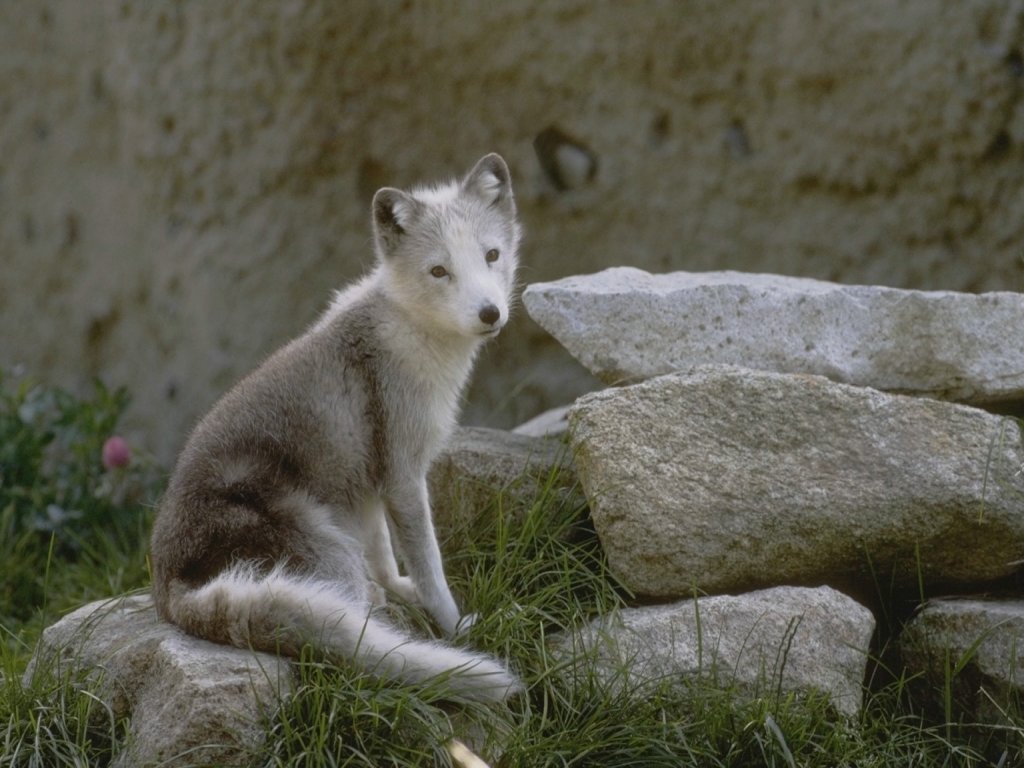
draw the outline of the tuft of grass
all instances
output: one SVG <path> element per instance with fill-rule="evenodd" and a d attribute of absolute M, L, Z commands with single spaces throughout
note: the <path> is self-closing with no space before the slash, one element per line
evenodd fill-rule
<path fill-rule="evenodd" d="M 546 652 L 547 638 L 579 623 L 587 617 L 624 604 L 608 573 L 595 538 L 582 522 L 582 510 L 571 504 L 553 476 L 527 510 L 505 510 L 506 498 L 498 493 L 489 514 L 482 514 L 472 530 L 452 534 L 470 545 L 448 559 L 447 568 L 452 589 L 465 597 L 463 604 L 479 617 L 463 641 L 510 661 L 530 690 L 507 710 L 454 699 L 442 679 L 429 685 L 398 688 L 351 669 L 334 671 L 307 658 L 299 663 L 299 688 L 271 721 L 267 754 L 259 758 L 258 765 L 283 766 L 298 760 L 309 766 L 450 765 L 450 757 L 444 746 L 453 737 L 492 759 L 509 751 L 509 746 L 532 718 L 533 699 L 541 700 L 554 670 L 537 665 L 538 648 L 552 668 L 561 668 Z M 415 608 L 396 606 L 397 620 L 419 634 L 429 632 L 430 620 Z"/>
<path fill-rule="evenodd" d="M 74 678 L 65 672 L 52 669 L 38 669 L 27 686 L 21 683 L 20 659 L 9 649 L 0 644 L 0 766 L 7 767 L 47 768 L 51 766 L 91 768 L 109 764 L 119 744 L 123 743 L 127 735 L 127 722 L 115 714 L 92 690 L 95 681 Z"/>
<path fill-rule="evenodd" d="M 454 738 L 464 741 L 480 740 L 505 722 L 499 713 L 472 702 L 454 702 L 443 680 L 421 685 L 400 687 L 351 668 L 339 668 L 316 661 L 317 654 L 309 653 L 297 664 L 297 684 L 293 693 L 273 716 L 268 727 L 268 739 L 261 753 L 255 756 L 252 764 L 272 768 L 300 765 L 315 768 L 341 766 L 449 766 L 451 761 L 446 745 Z"/>

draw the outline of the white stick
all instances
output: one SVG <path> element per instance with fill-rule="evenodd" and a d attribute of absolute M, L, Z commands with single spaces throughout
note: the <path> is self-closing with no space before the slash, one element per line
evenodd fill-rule
<path fill-rule="evenodd" d="M 459 768 L 489 768 L 489 766 L 479 757 L 466 747 L 466 745 L 457 739 L 452 739 L 445 744 L 445 747 Z"/>

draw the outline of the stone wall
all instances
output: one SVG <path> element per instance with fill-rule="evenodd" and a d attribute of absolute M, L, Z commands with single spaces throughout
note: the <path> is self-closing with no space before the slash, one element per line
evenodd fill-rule
<path fill-rule="evenodd" d="M 484 5 L 258 0 L 215 3 L 144 0 L 41 0 L 0 6 L 0 366 L 23 364 L 28 371 L 71 386 L 97 375 L 134 393 L 130 424 L 163 460 L 173 455 L 187 428 L 231 382 L 313 319 L 334 287 L 370 263 L 368 206 L 373 190 L 462 172 L 485 151 L 500 151 L 510 163 L 525 225 L 523 281 L 534 282 L 625 263 L 652 271 L 742 269 L 902 287 L 984 290 L 1024 288 L 1024 56 L 1024 3 L 1001 0 L 847 0 L 831 3 L 533 3 L 521 0 Z M 466 415 L 469 422 L 509 425 L 549 405 L 570 400 L 593 382 L 529 321 L 521 317 L 483 357 Z M 540 162 L 533 140 L 552 125 L 581 144 L 597 171 L 558 188 Z"/>

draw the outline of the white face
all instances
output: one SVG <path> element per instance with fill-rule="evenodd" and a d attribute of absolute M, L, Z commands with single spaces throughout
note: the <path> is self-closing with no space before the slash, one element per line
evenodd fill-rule
<path fill-rule="evenodd" d="M 401 307 L 407 308 L 416 323 L 441 333 L 476 339 L 495 337 L 509 319 L 509 303 L 515 280 L 519 231 L 504 161 L 496 167 L 488 156 L 461 184 L 406 193 L 395 190 L 381 190 L 374 201 L 378 251 L 390 293 Z M 496 168 L 504 183 L 491 171 Z"/>
<path fill-rule="evenodd" d="M 424 320 L 434 327 L 443 328 L 463 336 L 487 338 L 496 336 L 508 320 L 510 295 L 514 284 L 517 258 L 516 245 L 509 230 L 496 213 L 472 204 L 467 211 L 445 211 L 439 216 L 426 215 L 426 229 L 410 232 L 409 252 L 396 255 L 402 263 L 393 265 L 394 269 L 403 273 L 401 280 L 405 289 L 415 293 L 408 299 L 425 315 Z"/>

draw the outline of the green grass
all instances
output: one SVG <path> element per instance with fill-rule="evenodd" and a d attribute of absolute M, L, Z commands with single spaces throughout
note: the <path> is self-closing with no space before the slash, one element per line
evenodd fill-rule
<path fill-rule="evenodd" d="M 452 700 L 442 683 L 400 689 L 349 668 L 328 667 L 311 654 L 298 664 L 295 692 L 267 722 L 268 741 L 250 757 L 252 766 L 428 766 L 449 764 L 445 745 L 453 736 L 471 745 L 497 768 L 520 766 L 859 766 L 1024 766 L 1024 718 L 1010 708 L 1000 726 L 963 723 L 949 696 L 954 680 L 925 683 L 880 660 L 872 667 L 864 711 L 853 721 L 837 716 L 824 698 L 792 695 L 767 686 L 762 696 L 744 699 L 708 680 L 680 685 L 632 682 L 624 668 L 611 675 L 595 673 L 595 661 L 584 656 L 571 662 L 556 651 L 558 637 L 590 618 L 624 605 L 628 597 L 611 576 L 585 513 L 552 479 L 527 508 L 510 510 L 508 498 L 498 493 L 474 530 L 456 536 L 470 544 L 446 559 L 452 587 L 480 617 L 465 642 L 509 659 L 528 688 L 506 711 Z M 146 585 L 146 537 L 160 473 L 145 460 L 111 474 L 98 461 L 103 440 L 115 431 L 125 396 L 99 387 L 84 399 L 10 378 L 0 381 L 0 563 L 0 766 L 103 766 L 109 763 L 128 726 L 105 708 L 88 682 L 40 669 L 27 687 L 21 682 L 24 669 L 41 628 L 72 606 Z M 911 692 L 932 684 L 936 711 L 920 711 Z M 420 631 L 428 631 L 429 620 L 407 608 L 395 610 L 398 618 Z M 52 504 L 58 511 L 39 517 Z M 950 678 L 962 671 L 953 663 Z"/>
<path fill-rule="evenodd" d="M 83 681 L 49 670 L 40 670 L 29 686 L 22 686 L 19 676 L 20 671 L 7 655 L 3 660 L 2 672 L 4 679 L 0 681 L 0 766 L 77 766 L 88 767 L 108 764 L 116 746 L 127 736 L 127 723 L 117 718 Z"/>

